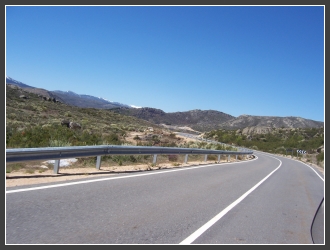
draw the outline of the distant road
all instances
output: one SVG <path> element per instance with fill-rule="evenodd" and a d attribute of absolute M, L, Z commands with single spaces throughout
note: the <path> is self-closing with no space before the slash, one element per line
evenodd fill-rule
<path fill-rule="evenodd" d="M 53 183 L 48 185 L 36 185 L 6 188 L 6 244 L 312 244 L 311 227 L 315 213 L 324 195 L 324 183 L 323 176 L 315 170 L 303 163 L 282 157 L 256 152 L 257 159 L 235 163 L 225 163 L 139 173 L 119 174 L 113 177 Z M 323 228 L 317 227 L 318 239 L 322 239 Z"/>

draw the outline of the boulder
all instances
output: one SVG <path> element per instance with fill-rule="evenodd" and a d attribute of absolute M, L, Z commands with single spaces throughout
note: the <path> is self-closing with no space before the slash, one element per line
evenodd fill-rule
<path fill-rule="evenodd" d="M 74 122 L 70 122 L 69 125 L 70 129 L 81 129 L 81 125 L 78 123 Z"/>
<path fill-rule="evenodd" d="M 68 126 L 66 127 L 70 128 L 70 121 L 66 120 L 62 120 L 61 123 L 62 126 Z"/>
<path fill-rule="evenodd" d="M 324 152 L 324 146 L 323 145 L 321 146 L 318 148 L 317 147 L 317 152 L 320 153 Z"/>

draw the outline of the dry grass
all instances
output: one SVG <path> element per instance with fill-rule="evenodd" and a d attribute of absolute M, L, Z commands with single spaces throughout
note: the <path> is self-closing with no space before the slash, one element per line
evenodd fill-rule
<path fill-rule="evenodd" d="M 41 172 L 38 171 L 36 165 L 34 166 L 35 171 L 27 173 L 25 169 L 14 170 L 10 173 L 6 173 L 6 186 L 9 187 L 27 185 L 34 184 L 49 183 L 53 182 L 80 179 L 88 177 L 92 177 L 109 176 L 127 172 L 137 172 L 150 171 L 162 169 L 167 169 L 178 168 L 210 164 L 217 163 L 213 160 L 209 160 L 205 161 L 200 159 L 198 160 L 191 160 L 186 163 L 184 163 L 183 157 L 179 157 L 177 162 L 160 162 L 156 164 L 149 163 L 141 164 L 133 164 L 120 166 L 111 164 L 105 162 L 101 164 L 100 170 L 96 169 L 95 165 L 87 165 L 89 166 L 78 165 L 67 167 L 59 167 L 59 173 L 55 174 L 52 169 L 48 169 Z M 219 163 L 223 163 L 227 162 L 227 159 L 222 158 Z M 230 161 L 232 162 L 237 161 L 233 156 Z"/>

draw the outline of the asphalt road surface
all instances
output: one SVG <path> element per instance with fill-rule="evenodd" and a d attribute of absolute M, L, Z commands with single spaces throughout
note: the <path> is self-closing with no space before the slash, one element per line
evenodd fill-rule
<path fill-rule="evenodd" d="M 256 159 L 237 163 L 225 163 L 136 173 L 118 174 L 112 177 L 94 178 L 77 181 L 68 181 L 49 184 L 35 185 L 6 188 L 6 244 L 316 244 L 324 244 L 323 212 L 314 220 L 315 215 L 324 196 L 324 176 L 306 164 L 286 158 L 263 153 L 255 152 Z M 315 227 L 315 235 L 311 235 L 312 223 Z M 318 240 L 314 243 L 313 238 Z"/>

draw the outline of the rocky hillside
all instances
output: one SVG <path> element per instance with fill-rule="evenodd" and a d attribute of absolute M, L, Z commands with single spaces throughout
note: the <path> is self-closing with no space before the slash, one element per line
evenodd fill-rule
<path fill-rule="evenodd" d="M 257 133 L 270 130 L 274 128 L 319 128 L 324 127 L 324 122 L 307 119 L 299 117 L 291 117 L 260 116 L 242 115 L 237 117 L 215 110 L 201 110 L 197 109 L 188 111 L 180 112 L 167 113 L 162 110 L 149 107 L 141 108 L 133 108 L 128 105 L 115 102 L 111 102 L 104 99 L 88 95 L 80 95 L 70 91 L 66 92 L 62 91 L 50 91 L 43 89 L 30 86 L 10 78 L 6 76 L 7 88 L 17 87 L 22 89 L 27 92 L 33 93 L 72 106 L 83 108 L 110 109 L 118 114 L 134 117 L 155 124 L 173 128 L 182 127 L 190 128 L 198 132 L 205 132 L 218 129 L 236 130 L 239 129 L 248 129 L 250 134 Z"/>
<path fill-rule="evenodd" d="M 107 109 L 111 109 L 121 107 L 125 107 L 130 108 L 128 105 L 122 104 L 115 102 L 111 102 L 101 98 L 96 97 L 89 95 L 83 95 L 77 94 L 71 91 L 61 91 L 57 90 L 55 91 L 51 91 L 52 94 L 56 96 L 60 99 L 65 103 L 69 105 L 75 106 L 83 108 L 88 108 Z"/>
<path fill-rule="evenodd" d="M 265 116 L 261 116 L 241 115 L 241 116 L 227 121 L 220 124 L 220 127 L 224 129 L 233 130 L 237 129 L 250 128 L 250 130 L 260 131 L 274 128 L 319 128 L 324 127 L 324 122 L 316 121 L 299 117 L 292 117 L 294 116 L 287 117 Z"/>
<path fill-rule="evenodd" d="M 74 106 L 82 108 L 90 108 L 105 109 L 109 109 L 121 107 L 125 107 L 130 108 L 130 105 L 123 104 L 116 102 L 112 102 L 101 98 L 88 95 L 84 95 L 77 94 L 71 91 L 63 91 L 59 90 L 51 91 L 45 89 L 39 88 L 34 87 L 13 79 L 9 77 L 6 77 L 6 86 L 10 88 L 17 87 L 22 89 L 27 92 L 36 94 L 47 98 L 51 98 L 65 104 Z"/>
<path fill-rule="evenodd" d="M 249 129 L 249 133 L 257 133 L 271 130 L 274 128 L 320 128 L 324 126 L 323 122 L 306 119 L 299 117 L 286 117 L 264 116 L 259 116 L 243 115 L 236 117 L 224 113 L 219 111 L 211 110 L 197 110 L 199 109 L 183 112 L 166 113 L 160 109 L 148 108 L 135 109 L 119 108 L 114 110 L 115 112 L 145 120 L 157 124 L 161 124 L 175 126 L 182 126 L 189 127 L 197 131 L 204 132 L 219 129 L 235 130 L 240 129 Z"/>
<path fill-rule="evenodd" d="M 59 101 L 60 102 L 65 103 L 65 100 L 61 99 L 60 97 L 45 89 L 32 87 L 19 82 L 17 83 L 16 83 L 13 81 L 8 81 L 8 78 L 7 81 L 6 88 L 13 89 L 20 89 L 25 92 L 30 93 L 36 94 L 43 97 L 48 98 L 53 98 Z"/>
<path fill-rule="evenodd" d="M 147 133 L 151 130 L 160 135 L 165 129 L 147 121 L 130 116 L 126 116 L 115 113 L 108 109 L 82 108 L 62 103 L 53 98 L 50 98 L 29 92 L 24 88 L 6 86 L 6 147 L 32 147 L 80 145 L 90 145 L 113 144 L 117 145 L 122 143 L 126 143 L 126 138 L 133 132 L 143 132 Z M 141 141 L 145 138 L 140 137 Z"/>
<path fill-rule="evenodd" d="M 235 117 L 225 113 L 219 111 L 213 110 L 201 110 L 197 109 L 183 112 L 179 112 L 167 113 L 159 109 L 151 108 L 127 109 L 129 108 L 119 108 L 114 110 L 115 112 L 126 115 L 131 116 L 151 122 L 156 124 L 160 124 L 176 126 L 184 126 L 192 128 L 194 130 L 203 132 L 219 128 L 221 128 L 220 124 L 230 120 L 234 119 Z"/>

